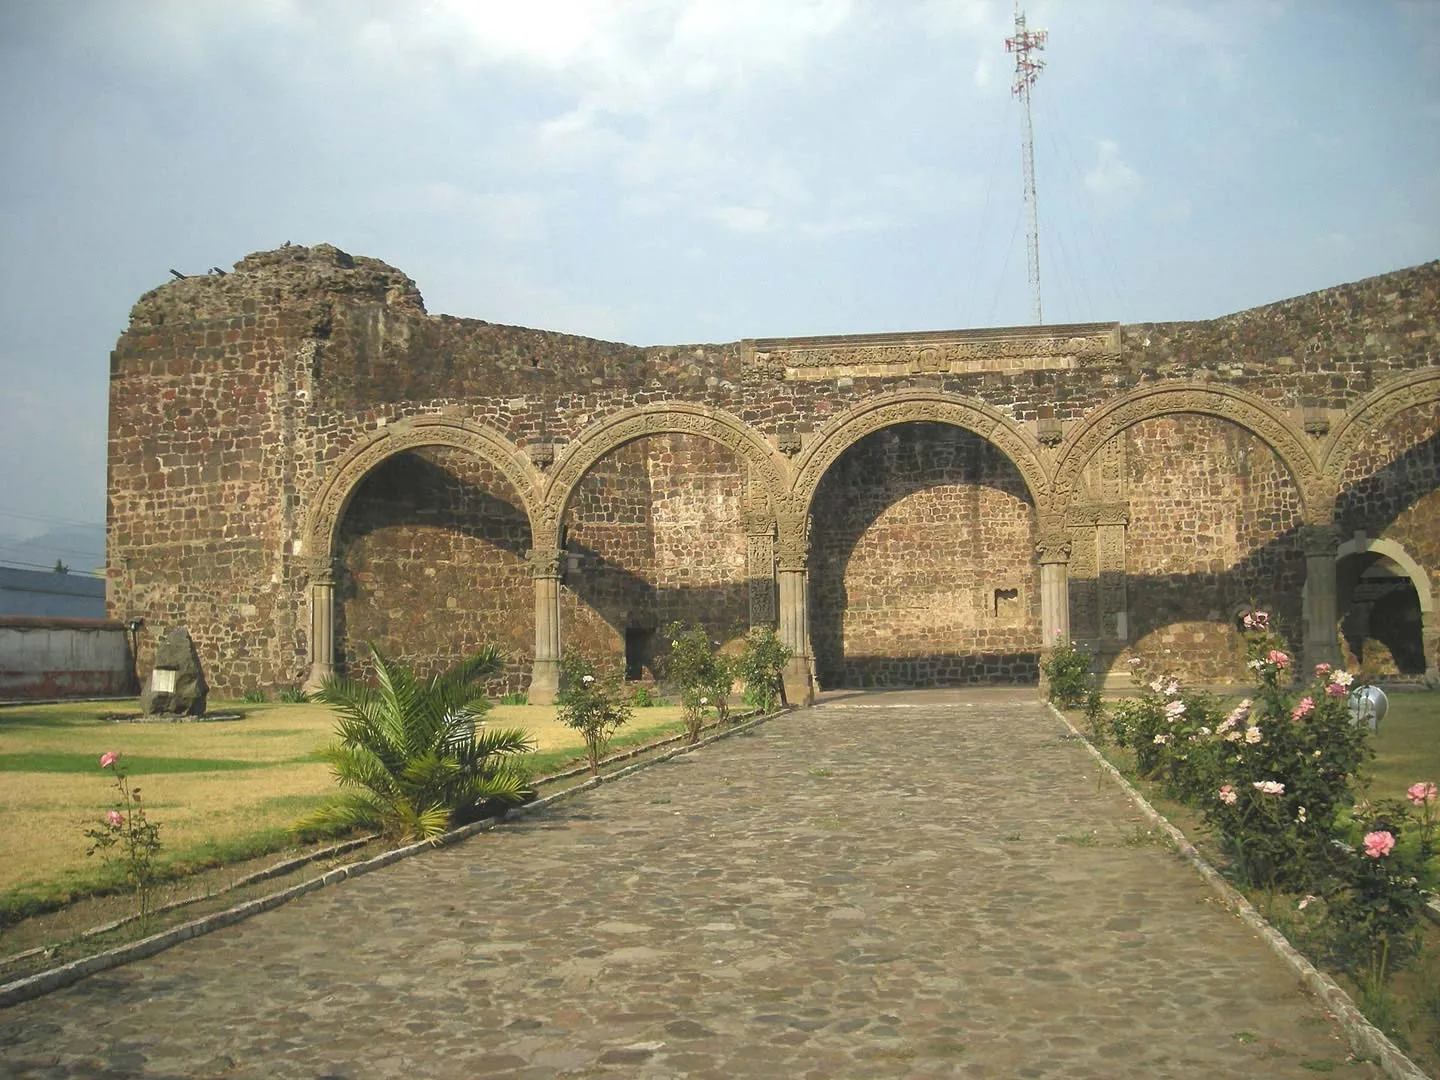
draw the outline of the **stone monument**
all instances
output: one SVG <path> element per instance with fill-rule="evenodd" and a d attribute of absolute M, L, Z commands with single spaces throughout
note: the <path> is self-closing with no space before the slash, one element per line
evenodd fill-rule
<path fill-rule="evenodd" d="M 208 688 L 194 644 L 186 629 L 176 626 L 167 631 L 157 646 L 155 664 L 140 700 L 142 712 L 148 715 L 202 716 L 205 712 Z"/>

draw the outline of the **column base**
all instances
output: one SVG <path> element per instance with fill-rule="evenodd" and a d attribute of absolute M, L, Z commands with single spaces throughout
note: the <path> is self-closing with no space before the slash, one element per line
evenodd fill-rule
<path fill-rule="evenodd" d="M 788 662 L 782 675 L 785 695 L 787 703 L 807 707 L 815 703 L 814 684 L 809 667 L 808 659 L 804 657 L 797 657 Z"/>
<path fill-rule="evenodd" d="M 555 703 L 558 696 L 560 664 L 555 660 L 535 660 L 533 668 L 531 681 L 527 694 L 527 703 L 534 705 L 546 705 Z"/>

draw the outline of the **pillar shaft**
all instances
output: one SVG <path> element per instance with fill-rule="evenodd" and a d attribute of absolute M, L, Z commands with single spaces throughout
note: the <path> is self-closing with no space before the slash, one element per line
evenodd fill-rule
<path fill-rule="evenodd" d="M 1302 532 L 1306 565 L 1306 587 L 1304 592 L 1303 629 L 1303 651 L 1306 664 L 1311 667 L 1320 663 L 1340 665 L 1341 657 L 1337 634 L 1338 614 L 1336 560 L 1338 533 L 1332 525 L 1306 526 Z"/>
<path fill-rule="evenodd" d="M 309 587 L 310 617 L 309 649 L 310 657 L 310 672 L 303 688 L 307 693 L 317 690 L 334 674 L 335 643 L 334 638 L 334 579 L 332 567 L 328 560 L 312 568 Z"/>
<path fill-rule="evenodd" d="M 784 674 L 786 700 L 792 704 L 807 705 L 813 703 L 814 693 L 808 644 L 808 612 L 807 608 L 808 574 L 804 567 L 783 566 L 776 572 L 779 600 L 779 635 L 783 644 L 791 651 L 791 658 L 787 663 Z"/>
<path fill-rule="evenodd" d="M 1057 530 L 1043 535 L 1036 549 L 1041 573 L 1041 617 L 1043 638 L 1041 646 L 1042 655 L 1061 643 L 1069 643 L 1070 636 L 1068 565 L 1071 551 L 1071 541 L 1066 533 Z"/>
<path fill-rule="evenodd" d="M 531 679 L 527 700 L 532 704 L 549 704 L 554 702 L 558 694 L 561 652 L 560 591 L 559 563 L 561 555 L 558 550 L 532 551 L 531 560 L 535 592 L 535 653 Z"/>

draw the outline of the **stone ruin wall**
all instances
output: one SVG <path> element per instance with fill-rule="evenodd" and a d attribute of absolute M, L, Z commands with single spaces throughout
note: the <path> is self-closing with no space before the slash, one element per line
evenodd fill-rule
<path fill-rule="evenodd" d="M 783 448 L 808 447 L 825 423 L 869 396 L 918 388 L 987 403 L 1033 430 L 1048 422 L 1067 434 L 1101 405 L 1163 379 L 1231 385 L 1263 398 L 1318 432 L 1387 378 L 1436 364 L 1440 264 L 1430 264 L 1204 323 L 1121 326 L 1118 355 L 1082 357 L 1073 368 L 894 364 L 887 352 L 818 343 L 791 368 L 753 343 L 642 348 L 426 313 L 415 284 L 395 269 L 324 246 L 257 253 L 227 274 L 172 282 L 142 297 L 112 356 L 108 508 L 111 617 L 145 617 L 141 656 L 166 625 L 189 626 L 221 696 L 303 681 L 308 661 L 306 509 L 322 481 L 364 433 L 415 415 L 442 415 L 493 428 L 535 459 L 624 408 L 690 401 L 726 411 Z M 915 675 L 992 679 L 1034 670 L 1037 516 L 1016 468 L 976 435 L 895 427 L 912 463 L 892 472 L 890 452 L 862 444 L 843 457 L 821 487 L 812 536 L 812 624 L 818 656 L 865 656 L 881 681 Z M 1145 420 L 1097 452 L 1075 505 L 1126 505 L 1124 522 L 1069 518 L 1074 630 L 1109 643 L 1112 663 L 1133 649 L 1191 678 L 1223 677 L 1234 651 L 1233 610 L 1251 597 L 1278 610 L 1287 628 L 1297 623 L 1302 576 L 1296 487 L 1263 441 L 1226 420 L 1186 415 Z M 356 492 L 341 526 L 338 639 L 353 662 L 368 639 L 407 655 L 448 658 L 483 640 L 500 644 L 510 658 L 506 687 L 517 689 L 533 651 L 533 592 L 523 560 L 529 525 L 499 471 L 460 452 L 429 447 L 380 467 Z M 568 518 L 575 564 L 563 590 L 565 642 L 617 656 L 625 627 L 692 614 L 720 635 L 746 620 L 744 466 L 732 452 L 695 435 L 654 435 L 605 457 L 577 492 Z M 1440 583 L 1437 410 L 1430 400 L 1364 437 L 1336 513 L 1342 533 L 1394 538 Z M 972 549 L 933 534 L 978 523 L 995 534 Z M 970 651 L 1009 660 L 928 667 L 916 658 Z M 841 540 L 868 516 L 842 572 L 834 564 Z M 993 619 L 957 618 L 946 597 Z M 1115 636 L 1121 609 L 1129 621 L 1127 643 Z"/>

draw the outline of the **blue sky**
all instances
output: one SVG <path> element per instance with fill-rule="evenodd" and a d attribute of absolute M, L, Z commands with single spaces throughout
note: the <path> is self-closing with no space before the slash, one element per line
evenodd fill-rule
<path fill-rule="evenodd" d="M 13 540 L 65 523 L 103 522 L 107 358 L 137 296 L 178 270 L 195 274 L 285 242 L 327 242 L 395 264 L 417 281 L 431 311 L 647 344 L 1015 324 L 1031 322 L 1021 198 L 1020 111 L 1010 95 L 1012 4 L 982 0 L 264 0 L 113 0 L 34 4 L 0 2 L 0 142 L 6 156 L 0 210 L 0 562 L 14 558 Z M 1074 0 L 1027 4 L 1030 25 L 1051 34 L 1034 100 L 1045 321 L 1202 319 L 1440 257 L 1440 2 L 1385 0 Z"/>

